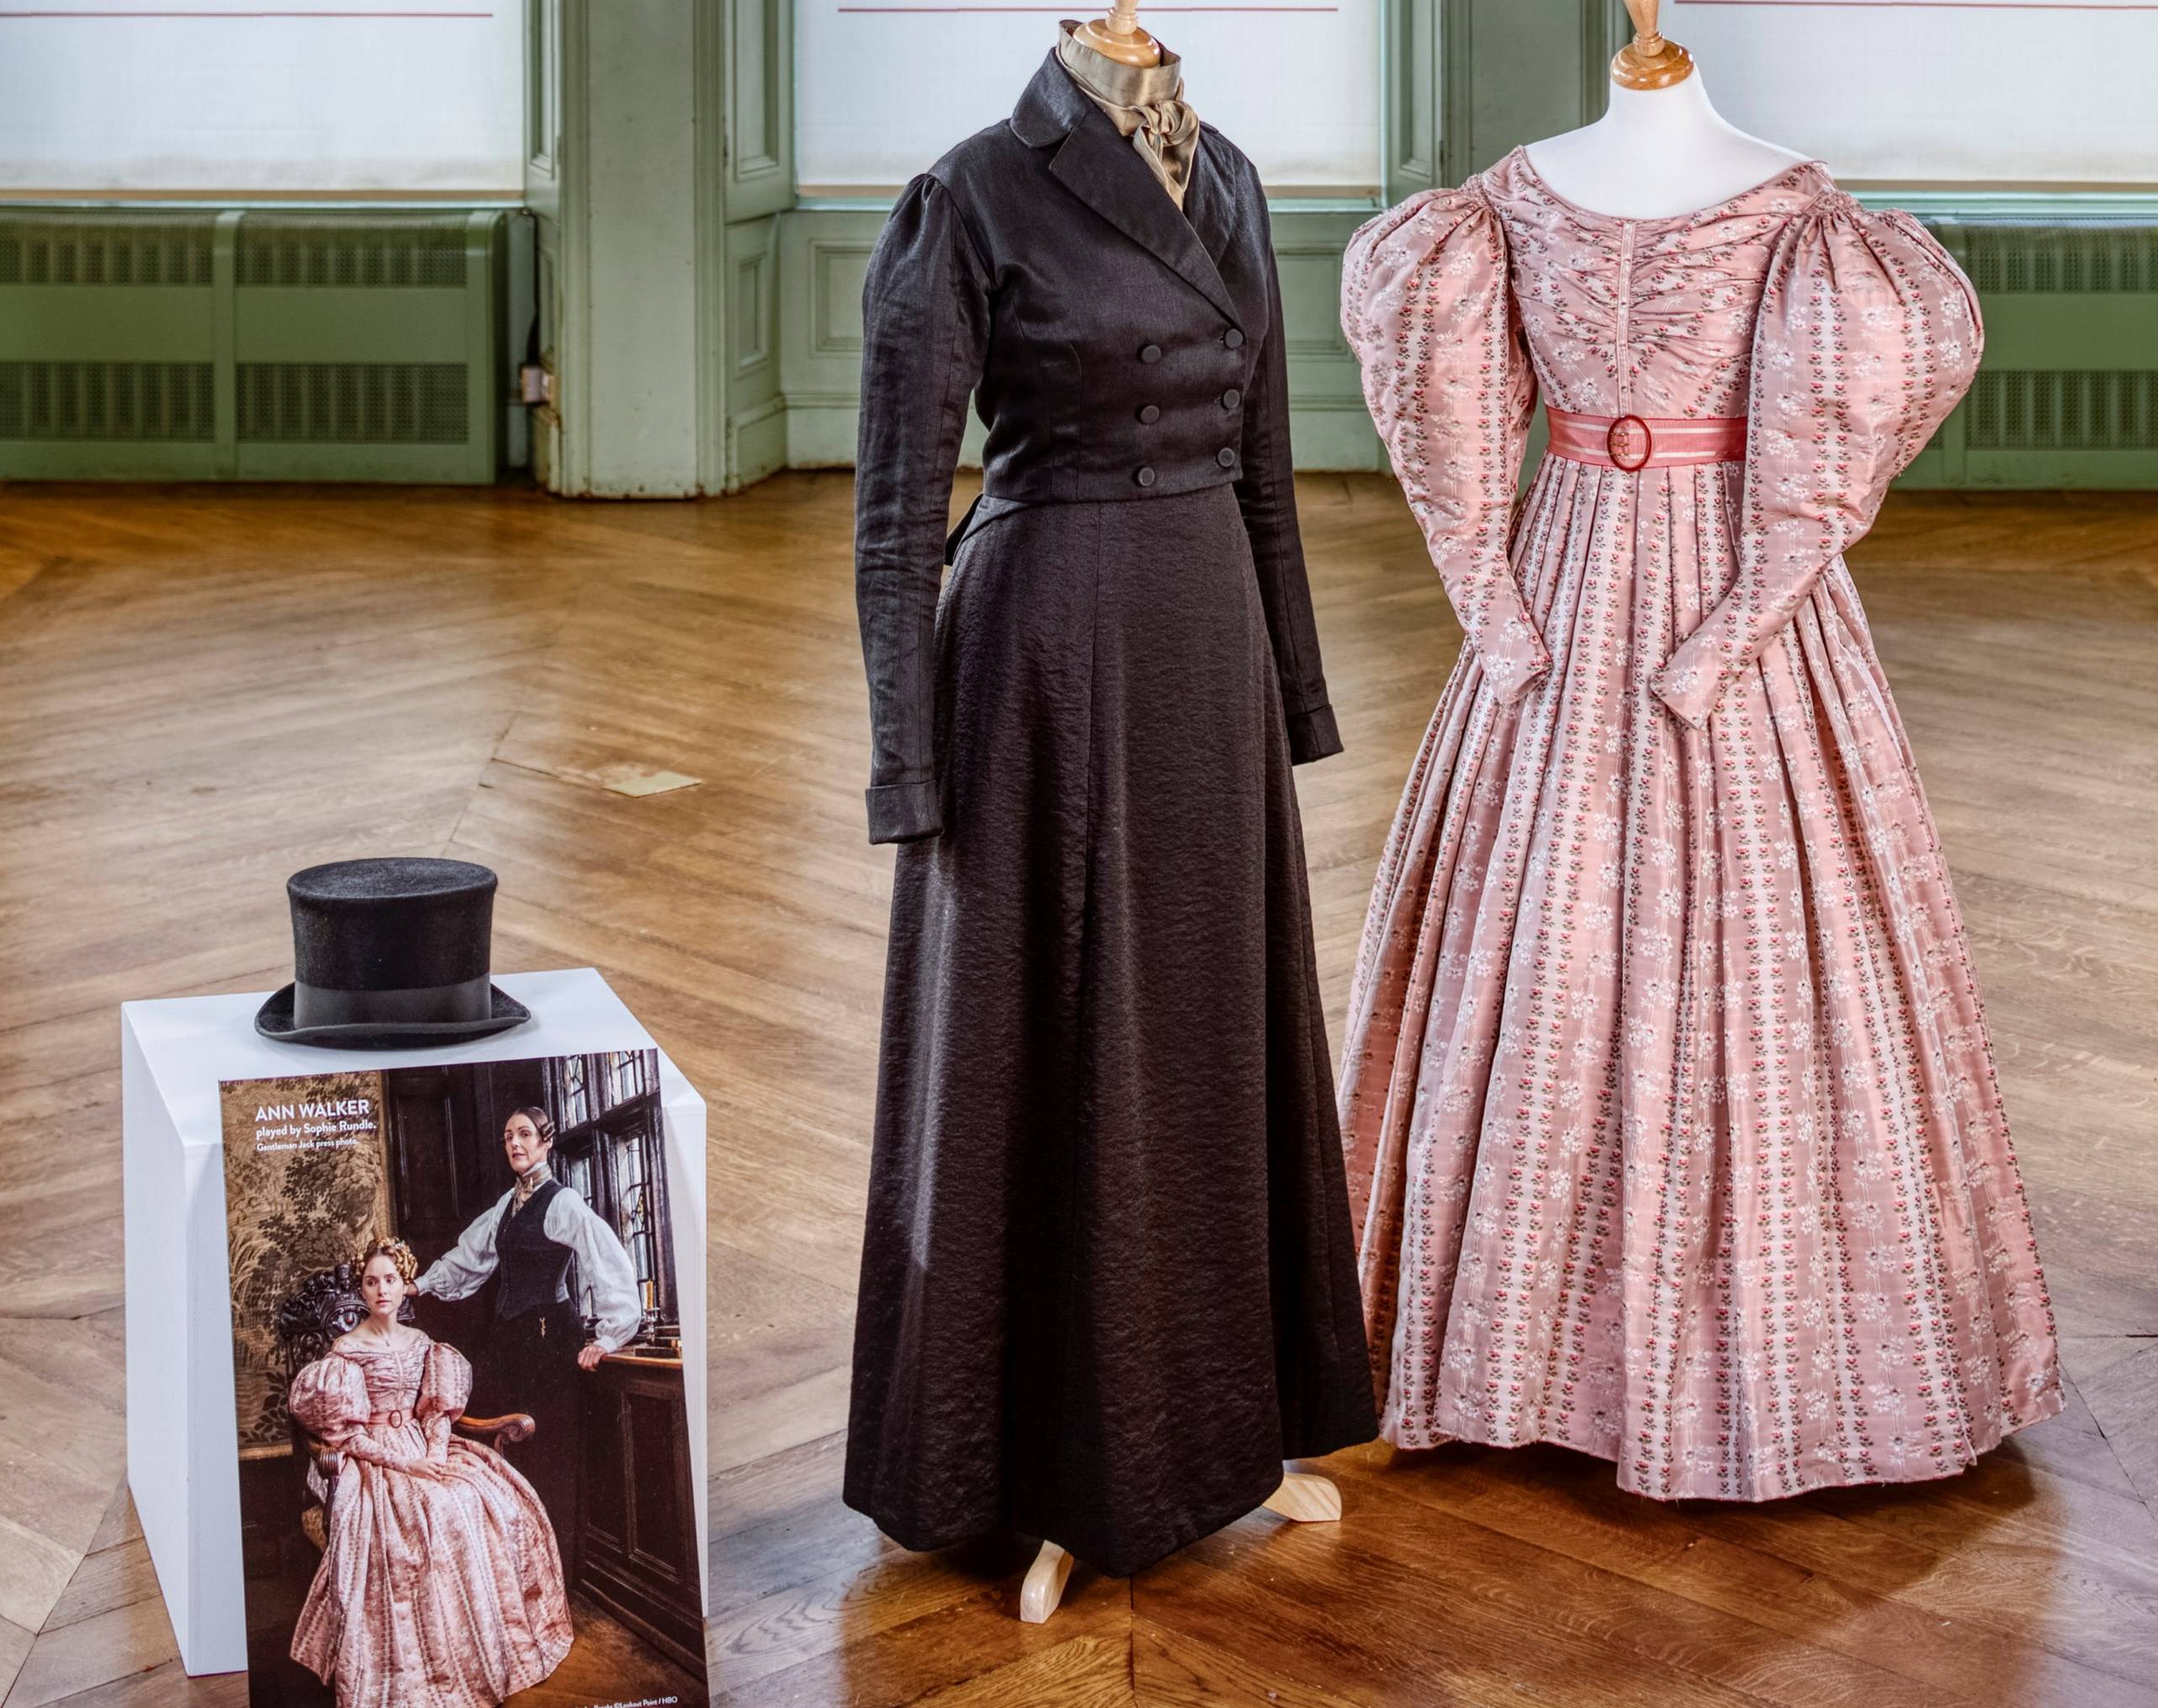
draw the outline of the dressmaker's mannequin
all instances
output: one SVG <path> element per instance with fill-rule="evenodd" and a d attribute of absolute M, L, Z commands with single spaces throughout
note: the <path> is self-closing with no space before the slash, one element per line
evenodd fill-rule
<path fill-rule="evenodd" d="M 1802 162 L 1807 157 L 1739 131 L 1716 113 L 1687 50 L 1657 34 L 1657 0 L 1626 0 L 1636 29 L 1636 39 L 1612 61 L 1612 94 L 1605 115 L 1589 126 L 1527 146 L 1528 162 L 1552 193 L 1593 212 L 1624 218 L 1666 218 L 1711 208 Z"/>
<path fill-rule="evenodd" d="M 1143 67 L 1161 64 L 1161 45 L 1137 24 L 1137 0 L 1116 0 L 1108 18 L 1084 24 L 1073 34 L 1086 45 L 1121 63 Z M 1059 1545 L 1045 1540 L 1025 1579 L 1021 1594 L 1020 1617 L 1027 1623 L 1044 1623 L 1058 1606 L 1074 1564 L 1073 1557 Z M 1274 1494 L 1264 1503 L 1265 1509 L 1293 1521 L 1338 1521 L 1341 1509 L 1338 1488 L 1326 1477 L 1312 1473 L 1286 1472 Z"/>

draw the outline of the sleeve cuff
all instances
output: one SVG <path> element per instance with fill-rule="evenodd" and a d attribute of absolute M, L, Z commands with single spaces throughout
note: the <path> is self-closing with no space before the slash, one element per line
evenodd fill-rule
<path fill-rule="evenodd" d="M 866 792 L 870 842 L 876 844 L 914 840 L 938 834 L 941 830 L 940 797 L 934 780 L 870 787 Z"/>
<path fill-rule="evenodd" d="M 1551 670 L 1551 655 L 1540 639 L 1524 623 L 1520 627 L 1524 632 L 1508 635 L 1499 644 L 1487 647 L 1472 637 L 1469 642 L 1496 699 L 1503 706 L 1513 706 L 1542 681 Z"/>
<path fill-rule="evenodd" d="M 1677 720 L 1692 729 L 1705 729 L 1718 698 L 1721 683 L 1683 653 L 1677 655 L 1651 679 L 1651 688 Z"/>
<path fill-rule="evenodd" d="M 1304 764 L 1342 752 L 1344 746 L 1330 704 L 1323 703 L 1315 708 L 1288 714 L 1286 720 L 1292 764 Z"/>

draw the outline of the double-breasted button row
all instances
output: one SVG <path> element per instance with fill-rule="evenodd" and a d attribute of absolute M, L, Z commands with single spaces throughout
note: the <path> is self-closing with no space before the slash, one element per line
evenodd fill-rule
<path fill-rule="evenodd" d="M 1134 471 L 1133 480 L 1141 489 L 1152 488 L 1159 480 L 1157 470 L 1151 465 L 1142 465 Z M 1159 344 L 1148 342 L 1141 346 L 1137 354 L 1143 363 L 1152 365 L 1161 360 L 1164 352 Z M 1161 419 L 1161 406 L 1148 402 L 1136 410 L 1137 419 L 1143 424 L 1151 425 Z M 1239 455 L 1233 447 L 1224 447 L 1217 453 L 1217 464 L 1225 470 L 1236 467 Z M 1233 350 L 1240 347 L 1245 341 L 1241 329 L 1231 326 L 1221 335 L 1223 346 Z M 1233 411 L 1241 406 L 1242 393 L 1233 386 L 1220 395 L 1219 401 L 1224 411 Z"/>

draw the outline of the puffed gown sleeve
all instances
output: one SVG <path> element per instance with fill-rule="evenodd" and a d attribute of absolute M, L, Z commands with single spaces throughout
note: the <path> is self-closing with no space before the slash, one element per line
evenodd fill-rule
<path fill-rule="evenodd" d="M 326 1445 L 341 1448 L 348 1436 L 366 1421 L 370 1414 L 364 1381 L 356 1366 L 344 1357 L 330 1356 L 306 1364 L 294 1376 L 287 1397 L 288 1409 L 295 1422 Z"/>
<path fill-rule="evenodd" d="M 1537 391 L 1521 323 L 1509 293 L 1506 239 L 1496 214 L 1474 188 L 1419 193 L 1359 229 L 1344 255 L 1341 320 L 1344 335 L 1360 364 L 1365 401 L 1461 626 L 1494 693 L 1503 703 L 1514 701 L 1550 668 L 1550 655 L 1524 602 L 1508 554 L 1514 496 Z"/>
<path fill-rule="evenodd" d="M 1653 689 L 1683 724 L 1703 728 L 1727 687 L 1753 666 L 1769 641 L 1789 622 L 1832 562 L 1870 528 L 1890 482 L 1924 447 L 1970 385 L 1982 351 L 1982 322 L 1969 280 L 1915 218 L 1902 210 L 1867 211 L 1846 193 L 1830 191 L 1790 222 L 1778 242 L 1758 305 L 1749 392 L 1747 459 L 1736 534 L 1737 570 L 1727 591 L 1652 680 Z"/>
<path fill-rule="evenodd" d="M 429 1348 L 414 1409 L 429 1443 L 430 1457 L 443 1457 L 454 1421 L 464 1414 L 469 1403 L 473 1376 L 469 1363 L 455 1347 L 437 1341 Z"/>
<path fill-rule="evenodd" d="M 305 1366 L 294 1378 L 288 1394 L 288 1408 L 294 1419 L 326 1445 L 345 1456 L 395 1469 L 409 1469 L 414 1461 L 406 1456 L 383 1452 L 361 1432 L 371 1413 L 363 1376 L 350 1361 L 333 1355 Z"/>
<path fill-rule="evenodd" d="M 856 571 L 858 614 L 868 681 L 872 740 L 871 782 L 867 794 L 870 841 L 881 843 L 935 835 L 943 827 L 934 754 L 936 684 L 935 618 L 941 579 L 949 497 L 970 395 L 983 370 L 989 333 L 989 275 L 946 186 L 927 174 L 909 184 L 881 233 L 868 267 L 863 296 L 863 358 L 856 475 Z"/>
<path fill-rule="evenodd" d="M 1261 233 L 1267 263 L 1270 328 L 1258 353 L 1244 402 L 1237 496 L 1251 550 L 1276 668 L 1291 762 L 1301 765 L 1343 751 L 1323 671 L 1296 512 L 1290 438 L 1287 379 L 1281 299 L 1270 230 Z"/>

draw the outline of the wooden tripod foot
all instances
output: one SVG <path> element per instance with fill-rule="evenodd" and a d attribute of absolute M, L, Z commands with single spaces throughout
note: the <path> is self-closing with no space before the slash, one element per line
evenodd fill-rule
<path fill-rule="evenodd" d="M 1274 1494 L 1264 1503 L 1265 1509 L 1291 1520 L 1301 1522 L 1328 1522 L 1339 1520 L 1343 1510 L 1339 1489 L 1328 1478 L 1312 1473 L 1288 1472 Z"/>
<path fill-rule="evenodd" d="M 1055 1543 L 1045 1541 L 1026 1575 L 1021 1591 L 1019 1615 L 1022 1621 L 1032 1624 L 1043 1624 L 1058 1607 L 1074 1565 L 1073 1556 Z"/>

